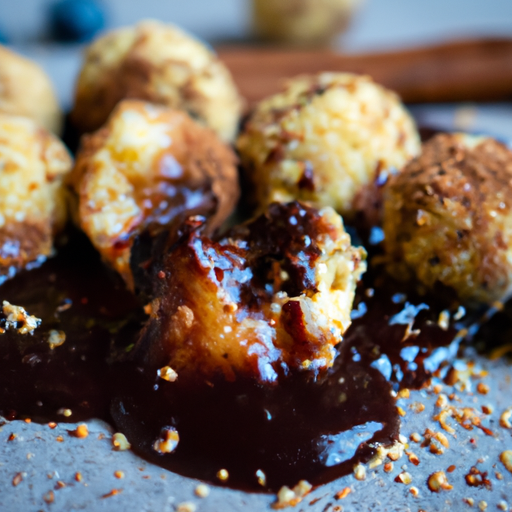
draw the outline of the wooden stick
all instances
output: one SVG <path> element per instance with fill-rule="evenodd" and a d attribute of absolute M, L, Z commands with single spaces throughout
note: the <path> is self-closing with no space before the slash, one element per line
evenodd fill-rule
<path fill-rule="evenodd" d="M 326 50 L 282 50 L 244 46 L 226 46 L 218 48 L 219 56 L 229 67 L 242 93 L 251 104 L 280 90 L 284 79 L 303 73 L 316 73 L 322 71 L 346 71 L 369 74 L 378 82 L 394 90 L 407 102 L 492 101 L 512 99 L 512 39 L 462 41 L 397 52 L 375 54 L 345 55 Z"/>

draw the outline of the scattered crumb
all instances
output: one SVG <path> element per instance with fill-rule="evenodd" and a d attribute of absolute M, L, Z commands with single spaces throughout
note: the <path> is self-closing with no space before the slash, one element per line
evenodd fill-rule
<path fill-rule="evenodd" d="M 102 499 L 111 497 L 121 493 L 122 491 L 122 489 L 112 489 L 109 493 L 105 494 L 101 497 Z"/>
<path fill-rule="evenodd" d="M 503 511 L 507 511 L 508 510 L 508 506 L 507 502 L 506 502 L 502 500 L 498 503 L 497 508 Z"/>
<path fill-rule="evenodd" d="M 64 442 L 64 439 L 62 435 L 60 435 L 56 437 L 56 441 L 61 443 Z"/>
<path fill-rule="evenodd" d="M 264 487 L 265 485 L 266 487 L 266 476 L 264 472 L 262 470 L 258 469 L 256 472 L 256 476 L 257 478 L 258 484 Z"/>
<path fill-rule="evenodd" d="M 357 480 L 362 481 L 366 479 L 366 468 L 361 464 L 356 464 L 353 469 L 354 475 Z"/>
<path fill-rule="evenodd" d="M 400 483 L 404 483 L 402 484 L 409 485 L 412 481 L 412 477 L 407 471 L 403 471 L 395 477 L 395 482 Z"/>
<path fill-rule="evenodd" d="M 352 489 L 350 487 L 346 487 L 340 491 L 335 495 L 335 499 L 340 500 L 338 499 L 343 499 L 347 496 L 352 492 Z"/>
<path fill-rule="evenodd" d="M 410 462 L 416 466 L 420 465 L 420 461 L 416 454 L 412 453 L 414 452 L 407 451 L 405 452 Z"/>
<path fill-rule="evenodd" d="M 482 500 L 482 501 L 479 502 L 478 507 L 481 511 L 483 511 L 487 509 L 487 502 Z"/>
<path fill-rule="evenodd" d="M 160 433 L 160 437 L 154 442 L 153 447 L 154 450 L 159 453 L 162 454 L 172 453 L 178 446 L 180 440 L 178 431 L 173 427 L 164 427 Z"/>
<path fill-rule="evenodd" d="M 500 426 L 507 429 L 511 429 L 512 427 L 511 419 L 512 417 L 512 408 L 508 408 L 510 409 L 505 410 L 500 417 Z"/>
<path fill-rule="evenodd" d="M 397 409 L 396 407 L 398 414 L 402 417 L 404 417 L 406 414 L 405 410 L 402 407 L 398 406 L 397 405 Z"/>
<path fill-rule="evenodd" d="M 451 465 L 447 468 L 447 472 L 450 473 L 452 473 L 456 468 L 456 466 L 455 465 Z"/>
<path fill-rule="evenodd" d="M 81 482 L 83 478 L 81 473 L 80 472 L 76 472 L 74 477 L 77 482 Z"/>
<path fill-rule="evenodd" d="M 467 475 L 465 475 L 465 480 L 468 485 L 473 487 L 477 487 L 484 486 L 489 490 L 493 487 L 490 481 L 487 477 L 487 472 L 482 472 L 476 467 L 473 465 Z"/>
<path fill-rule="evenodd" d="M 20 472 L 13 477 L 12 484 L 13 486 L 17 486 L 22 482 L 23 478 L 23 474 Z"/>
<path fill-rule="evenodd" d="M 63 345 L 66 340 L 66 335 L 63 331 L 51 330 L 49 332 L 49 336 L 47 340 L 51 350 L 55 349 L 55 348 L 60 346 Z"/>
<path fill-rule="evenodd" d="M 302 480 L 292 489 L 286 486 L 282 487 L 277 494 L 277 501 L 272 504 L 272 509 L 280 509 L 296 505 L 301 502 L 304 497 L 311 492 L 312 486 L 310 483 L 304 480 Z"/>
<path fill-rule="evenodd" d="M 414 412 L 418 414 L 422 412 L 425 408 L 425 406 L 423 403 L 419 402 L 415 402 L 411 404 L 410 407 Z"/>
<path fill-rule="evenodd" d="M 177 372 L 174 370 L 169 366 L 165 366 L 157 371 L 157 375 L 164 380 L 168 381 L 169 382 L 174 382 L 177 380 L 178 376 Z"/>
<path fill-rule="evenodd" d="M 410 440 L 416 443 L 419 443 L 421 440 L 421 435 L 416 432 L 415 432 L 410 435 Z"/>
<path fill-rule="evenodd" d="M 114 472 L 114 476 L 118 479 L 120 479 L 124 478 L 125 475 L 123 471 L 119 470 L 118 470 Z"/>
<path fill-rule="evenodd" d="M 50 504 L 54 502 L 54 492 L 51 490 L 43 496 L 43 500 L 48 504 Z"/>
<path fill-rule="evenodd" d="M 66 417 L 68 417 L 72 416 L 72 410 L 68 408 L 62 408 L 57 411 L 57 414 L 62 415 Z"/>
<path fill-rule="evenodd" d="M 409 490 L 409 491 L 413 497 L 418 497 L 419 495 L 419 491 L 417 487 L 412 486 Z"/>
<path fill-rule="evenodd" d="M 410 391 L 408 388 L 404 388 L 400 390 L 399 389 L 397 396 L 400 399 L 406 399 L 410 397 Z"/>
<path fill-rule="evenodd" d="M 484 395 L 488 394 L 489 390 L 489 386 L 481 382 L 479 382 L 476 388 L 478 393 Z"/>
<path fill-rule="evenodd" d="M 200 497 L 201 498 L 206 498 L 210 493 L 210 488 L 205 484 L 200 484 L 196 486 L 195 491 L 196 496 Z"/>
<path fill-rule="evenodd" d="M 508 471 L 512 474 L 512 450 L 506 450 L 500 454 L 500 460 Z"/>
<path fill-rule="evenodd" d="M 429 476 L 427 483 L 429 488 L 433 492 L 439 492 L 442 490 L 449 490 L 453 489 L 453 486 L 449 484 L 446 475 L 443 471 L 438 471 Z"/>
<path fill-rule="evenodd" d="M 21 334 L 32 334 L 35 329 L 40 326 L 42 320 L 29 314 L 23 307 L 10 304 L 9 302 L 4 300 L 3 303 L 3 313 L 6 317 L 5 328 L 8 329 L 12 328 L 16 330 Z"/>
<path fill-rule="evenodd" d="M 472 507 L 474 505 L 474 501 L 473 498 L 464 498 L 463 501 L 467 504 Z"/>
<path fill-rule="evenodd" d="M 185 502 L 178 504 L 176 508 L 176 512 L 195 512 L 197 507 L 194 503 L 190 502 Z"/>
<path fill-rule="evenodd" d="M 57 423 L 53 422 L 49 422 L 51 423 L 48 423 L 48 427 L 52 429 L 55 429 L 57 427 Z"/>
<path fill-rule="evenodd" d="M 55 488 L 56 490 L 61 489 L 67 486 L 66 485 L 63 481 L 62 481 L 60 480 L 56 482 Z"/>
<path fill-rule="evenodd" d="M 394 466 L 392 462 L 387 462 L 389 463 L 384 464 L 384 468 L 383 468 L 386 473 L 388 473 L 392 471 L 394 467 Z"/>
<path fill-rule="evenodd" d="M 117 451 L 123 451 L 131 449 L 131 445 L 128 441 L 125 435 L 121 433 L 115 433 L 112 438 L 113 449 Z"/>
<path fill-rule="evenodd" d="M 444 310 L 439 314 L 438 321 L 438 325 L 441 329 L 446 330 L 448 329 L 450 321 L 450 313 L 448 310 Z"/>
<path fill-rule="evenodd" d="M 217 473 L 216 475 L 219 480 L 223 481 L 227 481 L 229 478 L 229 472 L 225 469 L 220 469 Z"/>
<path fill-rule="evenodd" d="M 448 398 L 445 394 L 441 393 L 440 393 L 438 397 L 435 406 L 441 408 L 447 407 L 445 406 L 448 405 Z"/>
<path fill-rule="evenodd" d="M 89 434 L 87 425 L 85 424 L 79 424 L 76 429 L 71 431 L 68 431 L 70 435 L 81 439 L 86 438 Z"/>

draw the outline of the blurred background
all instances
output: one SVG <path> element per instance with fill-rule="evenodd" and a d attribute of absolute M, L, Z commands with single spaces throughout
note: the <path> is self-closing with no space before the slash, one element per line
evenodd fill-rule
<path fill-rule="evenodd" d="M 498 94 L 494 91 L 488 99 L 507 100 L 507 88 L 512 81 L 512 0 L 184 0 L 0 0 L 0 39 L 41 64 L 53 79 L 64 107 L 70 108 L 73 84 L 80 65 L 80 57 L 84 43 L 103 30 L 131 24 L 145 18 L 154 18 L 177 24 L 222 50 L 237 50 L 228 65 L 249 82 L 259 66 L 263 75 L 272 56 L 269 52 L 284 48 L 305 51 L 328 48 L 353 59 L 339 62 L 339 67 L 357 71 L 358 56 L 371 55 L 374 60 L 362 59 L 361 71 L 376 73 L 376 79 L 399 90 L 408 102 L 456 100 L 460 91 L 425 96 L 410 94 L 410 88 L 400 88 L 405 77 L 418 72 L 425 58 L 431 59 L 424 71 L 426 81 L 433 80 L 432 73 L 445 85 L 452 79 L 449 68 L 472 52 L 471 58 L 462 70 L 459 80 L 465 80 L 464 73 L 468 73 L 468 83 L 489 73 L 481 61 L 496 59 L 489 80 L 498 81 L 505 77 Z M 477 110 L 466 110 L 460 115 L 446 108 L 414 107 L 417 116 L 435 116 L 436 122 L 443 121 L 491 125 L 493 132 L 506 132 L 512 141 L 512 107 L 510 103 L 501 103 Z M 436 53 L 409 54 L 409 61 L 418 60 L 417 66 L 391 67 L 387 76 L 381 68 L 400 59 L 399 52 L 457 41 L 484 41 L 497 39 L 510 42 L 510 46 L 476 47 L 458 49 L 442 48 Z M 251 55 L 243 53 L 247 47 L 267 50 L 245 67 L 239 61 Z M 337 66 L 336 62 L 326 60 L 325 66 Z M 488 77 L 481 77 L 480 90 Z M 281 61 L 273 61 L 274 70 Z M 395 53 L 386 61 L 390 51 Z"/>
<path fill-rule="evenodd" d="M 259 2 L 254 3 L 281 5 L 295 3 L 303 9 L 305 4 L 321 8 L 326 5 L 331 9 L 337 4 L 340 8 L 353 7 L 355 12 L 346 33 L 335 39 L 335 44 L 348 52 L 379 51 L 406 46 L 417 45 L 462 37 L 501 36 L 512 36 L 512 0 L 314 0 L 304 1 L 272 0 Z M 178 24 L 210 42 L 245 39 L 253 35 L 253 1 L 248 0 L 98 0 L 94 2 L 104 12 L 107 27 L 115 27 L 133 23 L 145 17 L 152 17 Z M 9 41 L 15 44 L 24 44 L 49 37 L 51 10 L 57 2 L 49 0 L 0 0 L 0 27 Z M 84 0 L 69 2 L 76 5 L 92 3 Z M 75 8 L 76 12 L 80 14 L 80 8 Z M 308 15 L 311 21 L 311 11 Z"/>

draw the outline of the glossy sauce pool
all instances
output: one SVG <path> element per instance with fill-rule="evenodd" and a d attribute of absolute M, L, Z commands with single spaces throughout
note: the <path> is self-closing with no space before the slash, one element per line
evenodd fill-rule
<path fill-rule="evenodd" d="M 0 299 L 24 307 L 29 313 L 43 319 L 33 335 L 22 335 L 11 329 L 0 335 L 0 413 L 9 419 L 29 418 L 33 421 L 81 421 L 92 417 L 105 419 L 126 435 L 136 453 L 152 462 L 184 475 L 251 491 L 276 491 L 283 485 L 293 486 L 302 478 L 316 485 L 332 480 L 352 471 L 354 464 L 370 460 L 379 444 L 391 445 L 398 437 L 400 425 L 393 394 L 399 387 L 419 387 L 456 352 L 455 327 L 441 328 L 437 318 L 445 304 L 440 304 L 433 310 L 385 285 L 380 286 L 370 271 L 358 291 L 353 322 L 340 347 L 340 354 L 330 373 L 313 383 L 304 376 L 295 377 L 270 386 L 239 380 L 233 383 L 215 382 L 194 387 L 162 380 L 155 375 L 149 376 L 126 358 L 146 317 L 141 307 L 116 276 L 108 271 L 83 235 L 71 233 L 67 244 L 39 268 L 20 274 L 0 287 Z M 163 455 L 152 449 L 162 429 L 174 427 L 179 432 L 179 444 L 174 452 Z M 52 350 L 47 341 L 51 329 L 65 332 L 66 342 Z M 230 478 L 224 482 L 218 481 L 217 472 L 226 469 Z M 68 409 L 73 413 L 67 417 L 62 414 Z"/>

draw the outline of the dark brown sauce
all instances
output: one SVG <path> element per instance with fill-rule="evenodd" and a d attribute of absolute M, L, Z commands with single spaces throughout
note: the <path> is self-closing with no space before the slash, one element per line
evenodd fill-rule
<path fill-rule="evenodd" d="M 226 485 L 247 490 L 275 490 L 303 479 L 317 485 L 351 472 L 354 463 L 370 459 L 379 443 L 390 444 L 398 437 L 400 424 L 391 390 L 400 386 L 421 386 L 452 353 L 446 347 L 454 340 L 455 328 L 443 330 L 436 324 L 441 305 L 434 310 L 409 307 L 387 287 L 376 288 L 373 298 L 367 298 L 367 288 L 377 282 L 369 272 L 359 291 L 356 308 L 360 315 L 347 333 L 334 367 L 328 375 L 314 382 L 304 377 L 293 377 L 273 386 L 259 385 L 251 381 L 221 382 L 194 388 L 179 381 L 172 383 L 145 374 L 132 363 L 122 362 L 123 356 L 130 349 L 145 318 L 140 307 L 118 278 L 105 269 L 96 253 L 82 235 L 73 232 L 67 245 L 39 268 L 20 274 L 0 287 L 0 299 L 25 307 L 29 313 L 43 319 L 42 325 L 31 335 L 20 335 L 10 329 L 0 336 L 0 413 L 10 419 L 30 417 L 34 421 L 77 421 L 95 417 L 111 422 L 128 437 L 137 454 L 177 473 L 218 483 L 217 472 L 225 468 L 230 475 Z M 180 442 L 172 454 L 160 455 L 152 448 L 162 428 L 173 426 L 179 431 Z M 66 343 L 51 350 L 47 342 L 50 328 L 66 332 Z M 408 310 L 418 317 L 410 328 L 421 332 L 403 341 Z M 266 486 L 258 485 L 256 473 L 260 469 L 266 476 Z M 73 414 L 67 418 L 58 412 L 69 408 Z M 417 306 L 420 301 L 409 298 Z"/>

